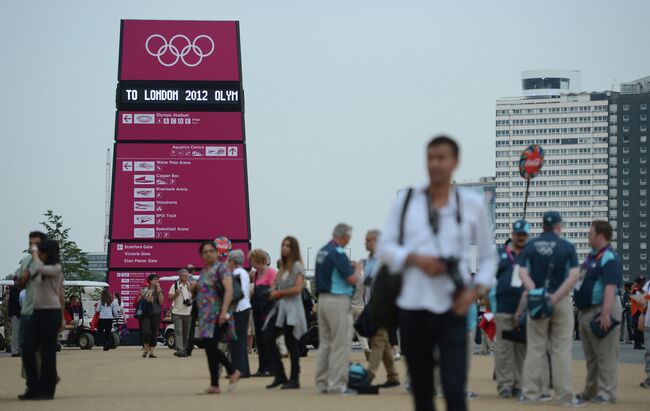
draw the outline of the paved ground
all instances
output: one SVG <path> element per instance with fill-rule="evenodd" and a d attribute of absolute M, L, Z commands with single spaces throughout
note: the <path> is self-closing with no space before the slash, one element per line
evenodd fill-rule
<path fill-rule="evenodd" d="M 24 382 L 19 378 L 20 362 L 18 358 L 0 357 L 0 410 L 93 410 L 181 410 L 186 411 L 217 409 L 221 411 L 250 409 L 267 411 L 296 409 L 317 411 L 334 410 L 374 411 L 379 410 L 411 410 L 411 398 L 400 388 L 385 390 L 378 396 L 362 396 L 343 398 L 331 395 L 318 395 L 314 388 L 315 351 L 302 360 L 302 390 L 289 392 L 265 390 L 264 385 L 271 383 L 269 379 L 244 379 L 235 393 L 210 396 L 198 394 L 208 385 L 208 372 L 204 353 L 197 350 L 193 357 L 185 359 L 175 358 L 168 348 L 158 348 L 158 359 L 142 359 L 137 347 L 122 347 L 112 351 L 65 349 L 58 356 L 61 381 L 55 401 L 22 403 L 16 400 L 16 395 L 24 390 Z M 498 399 L 491 379 L 493 362 L 493 357 L 473 356 L 470 388 L 481 395 L 480 399 L 469 404 L 471 410 L 509 410 L 529 408 L 533 410 L 559 409 L 548 405 L 524 407 L 518 406 L 515 401 Z M 619 388 L 620 402 L 614 406 L 589 405 L 587 409 L 598 410 L 650 410 L 650 392 L 637 386 L 643 377 L 643 366 L 639 364 L 620 364 L 619 369 Z M 575 389 L 582 386 L 585 374 L 584 361 L 574 361 L 573 366 Z M 362 361 L 362 353 L 354 352 L 353 360 Z M 641 351 L 629 353 L 641 358 Z M 405 364 L 401 360 L 398 365 L 402 371 Z M 255 365 L 257 360 L 254 355 L 251 360 Z M 440 409 L 444 409 L 443 403 L 439 402 Z"/>

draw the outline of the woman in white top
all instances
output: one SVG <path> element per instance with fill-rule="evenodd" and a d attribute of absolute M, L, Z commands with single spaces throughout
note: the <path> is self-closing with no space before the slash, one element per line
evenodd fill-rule
<path fill-rule="evenodd" d="M 97 329 L 100 339 L 103 344 L 103 350 L 106 351 L 113 347 L 113 341 L 112 330 L 113 320 L 117 317 L 118 311 L 118 306 L 116 301 L 113 301 L 108 289 L 104 288 L 102 291 L 100 300 L 96 305 L 96 312 L 99 313 L 99 323 Z"/>
<path fill-rule="evenodd" d="M 243 268 L 244 258 L 244 253 L 240 250 L 233 250 L 230 254 L 227 261 L 229 270 L 233 273 L 233 278 L 241 282 L 243 297 L 238 303 L 234 316 L 237 339 L 230 342 L 230 350 L 231 360 L 233 367 L 241 372 L 242 379 L 250 377 L 250 371 L 248 357 L 247 341 L 248 323 L 250 319 L 252 306 L 250 300 L 250 277 L 247 271 Z"/>

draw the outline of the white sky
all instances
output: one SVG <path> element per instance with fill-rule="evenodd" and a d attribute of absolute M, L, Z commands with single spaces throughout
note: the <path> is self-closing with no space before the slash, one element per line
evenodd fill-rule
<path fill-rule="evenodd" d="M 240 20 L 241 33 L 253 247 L 267 248 L 276 259 L 282 237 L 289 233 L 300 239 L 305 260 L 310 246 L 312 266 L 315 250 L 326 242 L 335 223 L 345 221 L 356 227 L 351 250 L 354 258 L 362 258 L 364 230 L 383 226 L 387 211 L 398 187 L 424 182 L 424 145 L 433 133 L 449 132 L 462 142 L 462 164 L 457 179 L 473 179 L 494 173 L 494 113 L 496 97 L 519 95 L 521 70 L 551 68 L 583 70 L 582 87 L 589 91 L 610 89 L 614 81 L 628 81 L 650 74 L 650 55 L 647 51 L 649 2 L 579 1 L 524 2 L 520 1 L 353 1 L 161 1 L 45 1 L 3 0 L 0 4 L 0 172 L 0 276 L 13 271 L 25 246 L 27 232 L 38 227 L 47 208 L 63 215 L 73 237 L 85 251 L 101 251 L 104 241 L 105 150 L 113 144 L 119 31 L 120 19 L 175 19 Z"/>

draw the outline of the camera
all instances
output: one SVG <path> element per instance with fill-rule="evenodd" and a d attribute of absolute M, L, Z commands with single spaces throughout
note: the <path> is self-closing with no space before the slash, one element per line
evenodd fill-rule
<path fill-rule="evenodd" d="M 188 306 L 192 306 L 192 302 L 191 299 L 187 298 L 188 299 L 184 299 L 183 302 L 184 305 L 190 307 Z"/>
<path fill-rule="evenodd" d="M 455 288 L 455 293 L 459 293 L 461 291 L 465 288 L 465 284 L 459 269 L 460 260 L 455 257 L 449 257 L 440 259 L 445 264 L 447 273 L 451 278 L 454 284 Z"/>
<path fill-rule="evenodd" d="M 261 296 L 266 299 L 270 298 L 271 294 L 273 290 L 270 288 L 269 288 L 261 291 Z"/>

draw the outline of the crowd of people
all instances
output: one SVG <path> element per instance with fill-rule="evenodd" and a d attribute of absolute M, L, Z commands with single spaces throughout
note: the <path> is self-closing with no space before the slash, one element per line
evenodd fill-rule
<path fill-rule="evenodd" d="M 350 357 L 355 331 L 354 322 L 364 319 L 376 325 L 370 333 L 357 331 L 357 340 L 366 357 L 368 384 L 375 384 L 379 366 L 383 363 L 388 379 L 377 386 L 387 389 L 402 384 L 395 362 L 395 346 L 399 345 L 407 363 L 407 375 L 402 377 L 418 411 L 433 410 L 435 394 L 444 396 L 448 410 L 467 410 L 467 399 L 475 396 L 468 388 L 471 353 L 480 302 L 487 350 L 494 349 L 494 376 L 499 397 L 516 399 L 522 404 L 555 400 L 560 406 L 581 407 L 587 402 L 605 404 L 617 401 L 617 364 L 621 322 L 634 325 L 626 334 L 642 348 L 643 327 L 647 339 L 650 326 L 644 315 L 650 284 L 641 278 L 629 292 L 623 290 L 621 262 L 611 244 L 613 227 L 605 221 L 593 221 L 588 238 L 593 251 L 580 265 L 574 246 L 562 237 L 562 216 L 556 211 L 545 212 L 542 221 L 543 233 L 530 239 L 530 225 L 525 219 L 514 222 L 510 239 L 497 250 L 482 199 L 453 185 L 453 175 L 460 158 L 458 143 L 446 136 L 438 136 L 426 148 L 429 184 L 402 192 L 394 202 L 383 230 L 368 230 L 365 239 L 368 258 L 352 262 L 345 251 L 352 235 L 352 226 L 342 223 L 334 227 L 331 240 L 317 253 L 315 272 L 319 348 L 317 356 L 315 384 L 319 393 L 347 396 L 358 393 L 349 381 Z M 308 333 L 312 316 L 305 269 L 298 240 L 290 235 L 282 240 L 277 270 L 271 267 L 270 253 L 256 248 L 246 256 L 225 237 L 203 242 L 198 249 L 204 266 L 194 281 L 192 265 L 182 269 L 168 290 L 163 290 L 156 274 L 151 274 L 137 299 L 136 316 L 140 320 L 143 343 L 142 357 L 154 358 L 165 295 L 172 306 L 176 357 L 191 356 L 196 327 L 207 357 L 211 383 L 205 393 L 220 394 L 219 378 L 222 366 L 229 381 L 228 391 L 234 390 L 242 377 L 273 377 L 267 389 L 300 389 L 301 340 Z M 57 243 L 37 232 L 30 234 L 30 255 L 21 261 L 17 283 L 26 290 L 21 312 L 20 334 L 17 342 L 27 378 L 27 390 L 19 399 L 53 398 L 58 377 L 56 371 L 56 335 L 63 324 L 63 277 Z M 112 323 L 122 309 L 105 289 L 96 308 L 104 349 L 109 349 Z M 571 348 L 577 327 L 588 367 L 585 388 L 577 394 L 572 391 Z M 370 318 L 371 307 L 379 305 L 385 310 L 394 308 L 397 323 L 392 327 L 382 318 Z M 383 278 L 400 279 L 396 299 L 388 300 Z M 257 371 L 251 374 L 249 358 L 253 334 L 258 357 Z M 471 247 L 478 249 L 478 271 L 470 273 L 469 254 Z M 647 378 L 640 387 L 650 388 L 650 351 L 645 351 Z M 283 364 L 283 350 L 289 355 L 290 367 L 288 375 Z M 243 268 L 247 259 L 252 269 L 250 273 Z M 493 322 L 492 332 L 485 324 Z"/>

